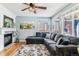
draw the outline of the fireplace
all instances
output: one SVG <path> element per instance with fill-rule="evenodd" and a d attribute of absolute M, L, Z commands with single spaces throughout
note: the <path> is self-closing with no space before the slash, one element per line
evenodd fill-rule
<path fill-rule="evenodd" d="M 8 33 L 10 34 L 5 34 L 4 37 L 4 47 L 10 44 L 11 42 L 12 44 L 12 33 Z"/>

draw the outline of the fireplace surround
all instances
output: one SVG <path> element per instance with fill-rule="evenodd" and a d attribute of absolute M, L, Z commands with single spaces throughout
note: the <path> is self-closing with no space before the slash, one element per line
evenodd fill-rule
<path fill-rule="evenodd" d="M 11 42 L 12 44 L 12 33 L 8 33 L 10 34 L 4 34 L 4 47 L 8 46 Z"/>

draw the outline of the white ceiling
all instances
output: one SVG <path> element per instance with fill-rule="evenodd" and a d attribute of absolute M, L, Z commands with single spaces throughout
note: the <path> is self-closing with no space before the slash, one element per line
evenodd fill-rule
<path fill-rule="evenodd" d="M 11 11 L 17 16 L 31 16 L 44 17 L 49 17 L 53 15 L 58 11 L 67 5 L 67 3 L 36 3 L 36 5 L 42 6 L 46 6 L 48 8 L 45 10 L 37 9 L 37 13 L 35 15 L 34 13 L 29 11 L 30 10 L 22 11 L 20 10 L 23 9 L 26 7 L 27 7 L 27 6 L 21 3 L 1 3 L 2 5 Z"/>

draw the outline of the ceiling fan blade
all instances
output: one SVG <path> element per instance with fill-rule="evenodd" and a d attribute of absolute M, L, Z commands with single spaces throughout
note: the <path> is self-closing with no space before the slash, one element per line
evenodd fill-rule
<path fill-rule="evenodd" d="M 22 4 L 29 5 L 29 3 L 28 3 L 24 3 Z"/>
<path fill-rule="evenodd" d="M 20 11 L 24 11 L 30 8 L 30 7 L 26 8 L 25 8 Z"/>
<path fill-rule="evenodd" d="M 35 8 L 46 9 L 47 9 L 47 7 L 37 6 L 35 6 Z"/>

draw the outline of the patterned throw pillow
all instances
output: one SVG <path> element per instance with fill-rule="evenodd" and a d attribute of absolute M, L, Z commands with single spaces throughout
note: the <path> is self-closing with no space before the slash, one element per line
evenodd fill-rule
<path fill-rule="evenodd" d="M 52 33 L 50 37 L 51 40 L 55 40 L 54 39 L 57 34 L 56 33 Z"/>
<path fill-rule="evenodd" d="M 63 35 L 59 34 L 58 33 L 55 37 L 54 41 L 57 42 L 60 37 L 63 37 Z"/>
<path fill-rule="evenodd" d="M 59 45 L 63 42 L 63 37 L 60 37 L 57 42 L 56 44 Z"/>

